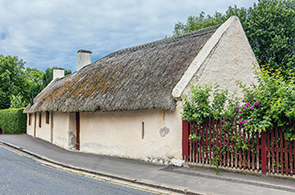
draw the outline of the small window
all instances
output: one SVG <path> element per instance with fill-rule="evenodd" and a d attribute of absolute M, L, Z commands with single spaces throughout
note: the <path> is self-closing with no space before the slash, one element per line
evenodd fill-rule
<path fill-rule="evenodd" d="M 29 114 L 29 125 L 31 125 L 31 114 Z"/>
<path fill-rule="evenodd" d="M 144 122 L 142 122 L 142 139 L 144 139 Z"/>
<path fill-rule="evenodd" d="M 49 113 L 50 112 L 46 111 L 46 124 L 49 124 Z"/>
<path fill-rule="evenodd" d="M 41 119 L 42 113 L 40 111 L 39 116 L 39 126 L 41 129 Z"/>

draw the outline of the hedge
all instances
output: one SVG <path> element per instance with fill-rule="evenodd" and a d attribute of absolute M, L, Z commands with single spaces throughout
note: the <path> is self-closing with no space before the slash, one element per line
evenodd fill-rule
<path fill-rule="evenodd" d="M 0 127 L 2 130 L 2 134 L 16 134 L 25 133 L 26 131 L 27 115 L 23 113 L 24 108 L 10 108 L 12 109 L 8 109 L 0 110 Z"/>

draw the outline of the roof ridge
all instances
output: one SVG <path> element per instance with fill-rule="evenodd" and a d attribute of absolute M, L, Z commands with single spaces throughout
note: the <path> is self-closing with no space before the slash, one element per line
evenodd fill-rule
<path fill-rule="evenodd" d="M 104 57 L 102 58 L 109 58 L 119 54 L 122 54 L 128 52 L 134 52 L 142 49 L 154 47 L 162 44 L 166 44 L 178 41 L 189 38 L 194 37 L 195 37 L 210 33 L 210 32 L 214 31 L 222 25 L 220 24 L 218 25 L 217 25 L 205 28 L 195 31 L 185 34 L 172 37 L 166 38 L 159 40 L 147 43 L 140 45 L 122 49 L 111 53 L 107 55 Z"/>

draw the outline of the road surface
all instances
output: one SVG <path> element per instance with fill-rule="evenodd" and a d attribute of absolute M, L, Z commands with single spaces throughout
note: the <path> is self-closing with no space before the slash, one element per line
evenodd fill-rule
<path fill-rule="evenodd" d="M 158 194 L 162 194 L 161 192 L 143 187 L 133 186 L 128 184 L 117 182 L 110 180 L 105 180 L 95 176 L 83 176 L 83 175 L 66 171 L 52 167 L 46 166 L 43 164 L 30 158 L 23 154 L 8 148 L 0 145 L 0 194 L 21 194 L 52 194 L 56 195 L 65 194 L 78 195 L 85 194 L 89 195 L 94 194 L 115 194 L 138 194 L 143 195 Z"/>

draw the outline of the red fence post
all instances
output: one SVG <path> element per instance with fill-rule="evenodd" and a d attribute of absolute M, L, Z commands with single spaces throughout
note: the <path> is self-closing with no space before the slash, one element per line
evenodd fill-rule
<path fill-rule="evenodd" d="M 266 151 L 267 144 L 266 135 L 267 135 L 265 131 L 262 131 L 261 136 L 261 153 L 262 169 L 262 174 L 265 175 L 266 175 L 267 169 L 267 149 Z"/>
<path fill-rule="evenodd" d="M 186 121 L 182 120 L 182 149 L 183 159 L 186 161 L 188 161 L 188 147 L 189 149 L 188 142 L 189 135 L 188 126 L 188 122 L 189 121 L 185 120 Z"/>

